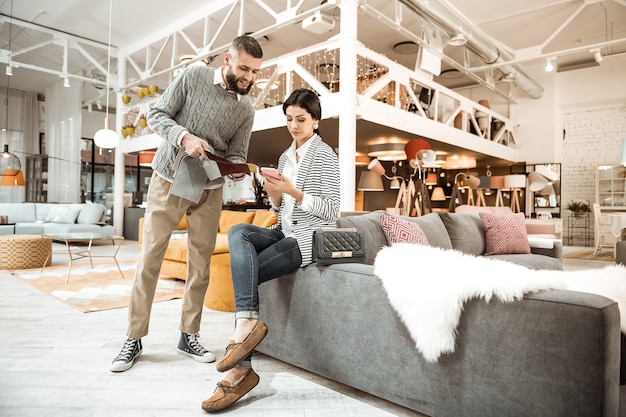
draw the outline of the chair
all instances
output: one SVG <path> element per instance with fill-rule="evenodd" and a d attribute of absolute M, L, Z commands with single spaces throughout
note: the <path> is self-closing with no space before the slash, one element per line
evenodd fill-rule
<path fill-rule="evenodd" d="M 615 255 L 615 246 L 618 240 L 613 236 L 610 229 L 611 225 L 605 218 L 603 219 L 600 206 L 597 202 L 593 204 L 594 226 L 594 255 L 600 252 L 602 248 L 612 248 Z"/>

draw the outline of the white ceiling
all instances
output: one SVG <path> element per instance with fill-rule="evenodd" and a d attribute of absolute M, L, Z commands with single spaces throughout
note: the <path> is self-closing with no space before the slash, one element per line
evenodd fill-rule
<path fill-rule="evenodd" d="M 484 0 L 479 2 L 466 0 L 358 0 L 359 4 L 368 4 L 367 12 L 359 13 L 358 39 L 368 47 L 410 68 L 415 66 L 416 54 L 401 55 L 393 51 L 393 44 L 407 40 L 436 42 L 436 37 L 425 38 L 423 34 L 432 34 L 432 27 L 425 18 L 417 16 L 407 5 L 437 4 L 442 3 L 465 23 L 463 30 L 495 45 L 501 53 L 501 59 L 490 66 L 496 68 L 506 64 L 516 65 L 523 73 L 524 67 L 555 56 L 558 70 L 579 65 L 597 65 L 589 49 L 599 49 L 604 59 L 626 52 L 626 0 Z M 148 76 L 178 63 L 179 56 L 195 53 L 212 39 L 224 18 L 227 22 L 209 51 L 221 50 L 239 31 L 238 13 L 242 3 L 245 9 L 242 31 L 266 35 L 269 41 L 263 46 L 266 60 L 325 40 L 339 32 L 339 8 L 317 0 L 301 0 L 291 22 L 283 12 L 294 0 L 235 1 L 232 15 L 228 16 L 233 0 L 188 0 L 173 3 L 169 0 L 112 0 L 111 44 L 116 48 L 125 48 L 143 75 L 130 67 L 128 77 L 133 85 L 155 81 Z M 13 61 L 24 63 L 13 70 L 9 87 L 21 90 L 40 92 L 60 79 L 64 61 L 63 36 L 46 33 L 50 29 L 76 36 L 68 38 L 67 70 L 71 81 L 94 78 L 101 82 L 105 79 L 97 67 L 106 68 L 110 2 L 86 0 L 0 0 L 0 11 L 3 23 L 0 28 L 1 61 L 6 63 L 10 32 Z M 503 75 L 494 70 L 463 46 L 448 46 L 444 35 L 442 50 L 442 76 L 434 79 L 451 89 L 473 84 L 477 81 L 464 75 L 464 71 L 476 73 L 476 77 L 484 79 L 491 74 L 498 80 Z M 325 15 L 337 22 L 333 30 L 323 34 L 314 34 L 302 29 L 301 20 L 314 8 L 323 8 Z M 84 101 L 94 100 L 103 90 L 85 82 Z M 164 45 L 163 39 L 178 30 L 176 49 Z M 394 30 L 381 23 L 381 15 L 392 21 L 396 19 L 400 24 Z M 281 16 L 275 20 L 259 4 L 265 4 Z M 152 71 L 145 66 L 158 55 L 159 59 Z M 8 77 L 1 71 L 0 85 L 6 85 Z M 162 73 L 159 77 L 171 77 L 171 73 Z M 290 23 L 276 26 L 278 20 Z M 34 69 L 49 68 L 47 72 Z"/>

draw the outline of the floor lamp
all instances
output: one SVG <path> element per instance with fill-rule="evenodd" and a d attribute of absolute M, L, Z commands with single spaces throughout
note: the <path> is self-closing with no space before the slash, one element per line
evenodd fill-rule
<path fill-rule="evenodd" d="M 497 190 L 496 194 L 496 198 L 494 206 L 496 207 L 500 207 L 504 205 L 503 202 L 502 189 L 504 186 L 504 176 L 491 176 L 490 179 L 490 187 L 491 189 L 495 189 Z"/>
<path fill-rule="evenodd" d="M 518 192 L 521 192 L 521 188 L 525 188 L 526 184 L 526 176 L 522 174 L 504 175 L 504 184 L 505 188 L 511 189 L 512 196 L 511 197 L 511 210 L 515 213 L 522 211 L 520 205 Z"/>

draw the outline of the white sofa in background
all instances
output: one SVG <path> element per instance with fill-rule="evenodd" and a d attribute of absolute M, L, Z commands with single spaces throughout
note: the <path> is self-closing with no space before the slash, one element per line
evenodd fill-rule
<path fill-rule="evenodd" d="M 104 223 L 106 207 L 100 203 L 92 204 L 88 203 L 82 204 L 29 203 L 0 203 L 0 215 L 8 217 L 8 222 L 16 225 L 0 225 L 0 235 L 11 234 L 54 234 L 84 232 L 94 232 L 114 234 L 114 226 Z"/>

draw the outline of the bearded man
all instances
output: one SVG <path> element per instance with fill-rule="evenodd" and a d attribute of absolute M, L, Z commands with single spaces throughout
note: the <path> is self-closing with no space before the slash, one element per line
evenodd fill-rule
<path fill-rule="evenodd" d="M 148 113 L 147 118 L 149 127 L 163 138 L 152 163 L 153 173 L 148 190 L 141 248 L 129 305 L 127 338 L 120 352 L 109 367 L 112 372 L 122 372 L 131 368 L 142 351 L 142 338 L 147 336 L 152 305 L 162 262 L 172 232 L 185 214 L 188 233 L 188 267 L 179 328 L 181 332 L 177 351 L 201 363 L 215 362 L 215 355 L 203 347 L 198 340 L 204 299 L 209 281 L 210 261 L 215 245 L 222 202 L 223 177 L 212 179 L 177 175 L 181 154 L 196 165 L 211 154 L 234 163 L 245 163 L 255 113 L 252 101 L 247 95 L 259 72 L 263 54 L 261 46 L 253 37 L 243 35 L 235 38 L 225 55 L 223 67 L 217 69 L 201 66 L 190 66 L 177 76 Z M 197 190 L 194 196 L 176 190 Z M 230 174 L 234 179 L 243 178 L 244 174 Z"/>

